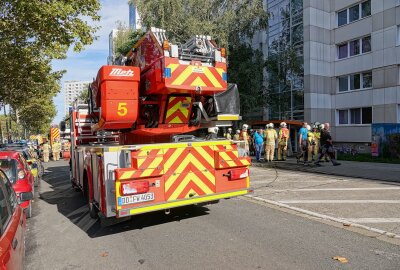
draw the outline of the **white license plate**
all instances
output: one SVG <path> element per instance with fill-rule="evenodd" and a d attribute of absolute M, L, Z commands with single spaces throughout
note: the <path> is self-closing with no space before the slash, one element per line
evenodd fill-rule
<path fill-rule="evenodd" d="M 154 193 L 146 193 L 142 194 L 127 196 L 123 196 L 118 198 L 118 205 L 122 205 L 139 203 L 149 201 L 153 201 L 154 199 Z"/>

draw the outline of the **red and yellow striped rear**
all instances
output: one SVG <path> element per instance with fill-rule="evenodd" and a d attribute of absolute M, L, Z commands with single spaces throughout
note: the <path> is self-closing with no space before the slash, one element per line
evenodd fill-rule
<path fill-rule="evenodd" d="M 188 144 L 169 144 L 153 146 L 146 146 L 136 151 L 131 151 L 131 168 L 116 169 L 116 202 L 118 215 L 134 214 L 170 208 L 183 205 L 209 201 L 246 194 L 249 187 L 249 176 L 231 181 L 230 176 L 231 170 L 239 168 L 248 168 L 250 161 L 248 157 L 239 157 L 236 146 L 227 141 L 221 142 L 204 142 Z M 154 194 L 153 200 L 142 202 L 121 205 L 121 185 L 128 182 L 134 183 L 136 181 L 149 181 L 149 192 Z"/>

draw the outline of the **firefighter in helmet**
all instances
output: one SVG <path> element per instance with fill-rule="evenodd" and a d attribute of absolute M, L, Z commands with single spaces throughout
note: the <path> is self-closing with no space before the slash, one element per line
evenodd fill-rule
<path fill-rule="evenodd" d="M 265 158 L 266 162 L 271 162 L 274 160 L 274 156 L 275 148 L 277 137 L 277 133 L 275 129 L 274 128 L 274 124 L 272 123 L 270 123 L 266 125 L 265 138 Z"/>
<path fill-rule="evenodd" d="M 319 150 L 320 131 L 318 131 L 318 127 L 319 123 L 317 121 L 313 126 L 311 132 L 310 131 L 308 135 L 309 141 L 309 146 L 308 161 L 315 161 L 316 158 L 318 154 Z"/>
<path fill-rule="evenodd" d="M 233 136 L 233 140 L 235 141 L 239 141 L 240 139 L 240 130 L 236 130 L 236 134 L 234 135 Z"/>
<path fill-rule="evenodd" d="M 278 136 L 278 160 L 286 160 L 287 154 L 287 148 L 289 136 L 289 130 L 287 129 L 287 125 L 285 122 L 281 122 L 280 124 L 280 128 Z"/>
<path fill-rule="evenodd" d="M 245 147 L 243 147 L 245 151 L 245 155 L 249 156 L 249 142 L 251 139 L 247 131 L 248 130 L 248 126 L 249 125 L 245 124 L 242 126 L 242 130 L 240 134 L 240 140 L 244 141 L 243 146 Z"/>
<path fill-rule="evenodd" d="M 43 161 L 45 162 L 49 162 L 49 156 L 51 148 L 47 141 L 45 141 L 42 146 L 43 156 Z"/>
<path fill-rule="evenodd" d="M 217 136 L 219 128 L 217 127 L 210 127 L 212 128 L 208 128 L 208 134 L 206 138 L 206 139 L 210 140 L 217 139 Z"/>
<path fill-rule="evenodd" d="M 54 161 L 58 161 L 60 159 L 61 145 L 59 141 L 60 140 L 56 138 L 53 143 L 53 147 L 52 151 L 53 155 L 53 159 Z"/>
<path fill-rule="evenodd" d="M 225 136 L 226 139 L 231 140 L 232 138 L 232 128 L 228 128 L 226 133 Z"/>

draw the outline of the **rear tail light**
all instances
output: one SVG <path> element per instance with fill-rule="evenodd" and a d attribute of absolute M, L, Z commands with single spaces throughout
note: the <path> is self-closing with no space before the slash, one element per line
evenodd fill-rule
<path fill-rule="evenodd" d="M 21 179 L 25 178 L 25 174 L 24 170 L 19 170 L 18 173 L 18 179 Z"/>
<path fill-rule="evenodd" d="M 230 171 L 229 176 L 229 180 L 238 180 L 249 177 L 249 169 L 247 168 L 240 168 L 238 169 L 234 169 Z"/>
<path fill-rule="evenodd" d="M 147 193 L 149 190 L 149 182 L 147 181 L 133 181 L 129 182 L 121 183 L 120 189 L 120 193 L 123 195 L 131 195 L 136 194 Z"/>

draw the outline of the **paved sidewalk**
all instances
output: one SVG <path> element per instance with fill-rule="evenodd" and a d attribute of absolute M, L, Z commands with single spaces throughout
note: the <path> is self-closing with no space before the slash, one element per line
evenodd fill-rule
<path fill-rule="evenodd" d="M 260 162 L 256 162 L 252 156 L 252 166 L 257 167 L 277 168 L 280 169 L 318 173 L 332 175 L 344 176 L 358 178 L 378 180 L 383 181 L 400 182 L 400 164 L 378 163 L 347 161 L 338 161 L 343 165 L 337 166 L 333 166 L 331 162 L 321 162 L 322 167 L 316 167 L 313 163 L 308 166 L 305 166 L 301 163 L 297 164 L 296 158 L 289 158 L 285 161 L 275 161 L 271 163 L 267 163 L 263 160 Z"/>

